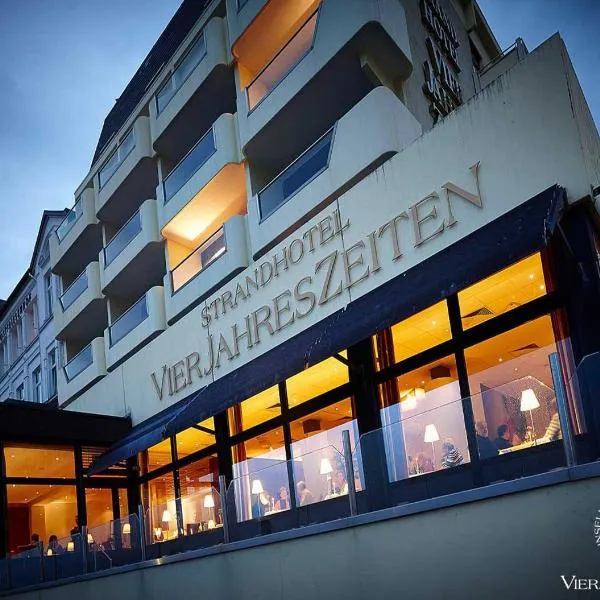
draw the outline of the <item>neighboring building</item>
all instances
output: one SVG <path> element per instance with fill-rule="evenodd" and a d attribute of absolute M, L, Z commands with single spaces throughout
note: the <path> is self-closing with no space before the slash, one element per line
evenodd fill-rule
<path fill-rule="evenodd" d="M 49 238 L 66 216 L 67 211 L 44 211 L 30 265 L 7 300 L 0 305 L 0 402 L 8 398 L 43 403 L 57 399 L 57 375 L 59 367 L 58 361 L 59 357 L 53 326 L 53 318 L 56 307 L 56 278 L 50 270 Z"/>
<path fill-rule="evenodd" d="M 423 572 L 422 582 L 455 580 L 456 597 L 467 597 L 463 567 L 480 557 L 489 588 L 506 594 L 506 581 L 522 593 L 538 580 L 523 568 L 488 570 L 510 554 L 524 562 L 534 554 L 521 542 L 536 533 L 536 565 L 572 558 L 585 526 L 592 532 L 592 498 L 599 486 L 600 422 L 596 399 L 600 361 L 598 222 L 593 195 L 600 182 L 600 140 L 563 43 L 557 34 L 529 54 L 521 40 L 502 54 L 475 1 L 469 0 L 185 0 L 106 118 L 89 172 L 75 192 L 76 204 L 50 243 L 51 265 L 61 284 L 55 328 L 63 353 L 57 388 L 62 409 L 131 418 L 134 428 L 106 452 L 76 469 L 79 521 L 95 527 L 83 488 L 111 489 L 105 516 L 122 517 L 126 506 L 144 505 L 147 558 L 285 530 L 277 540 L 308 535 L 299 526 L 320 522 L 323 538 L 303 554 L 311 577 L 285 577 L 287 553 L 311 544 L 291 543 L 243 574 L 244 565 L 217 549 L 206 572 L 223 574 L 216 591 L 251 578 L 261 589 L 233 590 L 228 597 L 279 597 L 284 586 L 294 586 L 294 596 L 346 596 L 353 576 L 405 569 L 406 585 L 416 585 L 411 570 Z M 324 523 L 350 515 L 353 481 L 362 525 L 387 518 L 390 531 L 403 530 L 400 515 L 454 505 L 446 526 L 427 527 L 433 513 L 420 517 L 422 536 L 379 535 L 419 550 L 410 560 L 383 560 L 361 568 L 378 547 L 360 548 L 358 532 L 343 543 L 324 531 L 354 527 L 359 521 Z M 161 584 L 136 582 L 130 592 L 189 590 L 192 583 L 167 564 Z M 44 529 L 65 536 L 75 508 L 71 505 Z M 575 520 L 559 483 L 565 483 L 591 518 Z M 106 528 L 104 551 L 133 528 L 130 521 Z M 479 538 L 464 525 L 465 503 L 478 504 Z M 561 527 L 561 548 L 545 545 L 541 531 Z M 96 580 L 82 595 L 105 597 L 111 584 Z M 545 512 L 535 510 L 540 486 L 545 486 Z M 510 523 L 497 527 L 496 512 L 510 513 Z M 228 538 L 221 527 L 224 507 L 229 517 Z M 127 471 L 118 476 L 107 471 L 119 465 Z"/>

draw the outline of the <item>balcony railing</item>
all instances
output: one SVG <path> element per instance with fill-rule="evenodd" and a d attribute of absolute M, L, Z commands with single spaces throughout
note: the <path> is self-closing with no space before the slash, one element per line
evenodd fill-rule
<path fill-rule="evenodd" d="M 318 8 L 307 20 L 295 35 L 289 41 L 259 73 L 246 89 L 249 110 L 254 109 L 292 70 L 312 48 L 318 17 Z"/>
<path fill-rule="evenodd" d="M 88 281 L 87 272 L 84 270 L 75 280 L 63 293 L 60 298 L 60 301 L 63 311 L 67 309 L 88 287 Z"/>
<path fill-rule="evenodd" d="M 196 67 L 202 60 L 206 54 L 206 45 L 203 32 L 202 32 L 185 55 L 171 75 L 156 94 L 156 100 L 157 114 L 160 114 Z"/>
<path fill-rule="evenodd" d="M 206 162 L 216 152 L 216 144 L 212 127 L 184 157 L 172 170 L 163 182 L 165 205 L 181 188 Z"/>
<path fill-rule="evenodd" d="M 225 234 L 222 227 L 190 254 L 179 263 L 171 272 L 172 289 L 174 293 L 195 277 L 202 271 L 226 252 L 227 248 Z"/>
<path fill-rule="evenodd" d="M 93 361 L 92 347 L 90 343 L 69 361 L 64 367 L 64 372 L 68 382 L 72 381 L 76 377 L 91 365 Z"/>
<path fill-rule="evenodd" d="M 149 316 L 148 309 L 147 298 L 145 294 L 109 327 L 110 343 L 111 347 L 118 343 L 122 339 L 145 320 Z"/>
<path fill-rule="evenodd" d="M 99 183 L 101 189 L 104 186 L 135 147 L 135 139 L 133 127 L 126 135 L 117 148 L 103 165 L 99 172 Z"/>
<path fill-rule="evenodd" d="M 61 223 L 56 230 L 56 234 L 60 243 L 64 239 L 69 232 L 82 215 L 83 211 L 81 200 L 82 199 L 78 198 L 74 205 L 72 209 L 70 209 L 66 217 Z"/>
<path fill-rule="evenodd" d="M 301 189 L 328 168 L 334 132 L 333 127 L 307 149 L 291 164 L 281 173 L 258 193 L 259 212 L 261 220 L 264 220 Z"/>
<path fill-rule="evenodd" d="M 141 216 L 139 210 L 124 224 L 106 246 L 104 250 L 105 267 L 109 265 L 131 242 L 142 230 Z"/>

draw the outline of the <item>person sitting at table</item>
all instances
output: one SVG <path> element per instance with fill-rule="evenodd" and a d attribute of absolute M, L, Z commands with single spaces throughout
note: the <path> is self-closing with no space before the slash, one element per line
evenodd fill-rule
<path fill-rule="evenodd" d="M 422 452 L 417 455 L 416 468 L 418 474 L 420 474 L 434 471 L 434 467 L 433 462 L 429 457 L 425 455 L 426 454 Z"/>
<path fill-rule="evenodd" d="M 543 437 L 538 441 L 543 443 L 553 441 L 560 439 L 561 435 L 561 429 L 559 416 L 557 406 L 556 399 L 551 399 L 549 407 L 551 411 L 552 415 L 548 426 Z"/>
<path fill-rule="evenodd" d="M 477 445 L 480 458 L 485 459 L 497 456 L 499 454 L 498 450 L 491 441 L 488 436 L 488 427 L 486 422 L 482 420 L 475 423 Z"/>
<path fill-rule="evenodd" d="M 64 552 L 64 548 L 59 544 L 58 539 L 56 535 L 52 534 L 49 538 L 48 545 L 48 549 L 52 550 L 52 554 L 56 555 L 57 554 L 61 554 Z"/>
<path fill-rule="evenodd" d="M 494 441 L 494 444 L 498 450 L 503 450 L 509 448 L 511 448 L 513 444 L 511 443 L 508 425 L 502 423 L 497 429 L 497 437 Z"/>
<path fill-rule="evenodd" d="M 336 471 L 333 483 L 333 490 L 335 494 L 343 495 L 348 493 L 348 485 L 345 474 L 342 470 Z"/>
<path fill-rule="evenodd" d="M 445 441 L 442 446 L 443 454 L 441 460 L 441 464 L 444 469 L 455 467 L 463 463 L 463 457 L 451 441 Z"/>
<path fill-rule="evenodd" d="M 297 485 L 298 497 L 298 502 L 299 506 L 302 506 L 310 504 L 314 502 L 314 497 L 312 493 L 308 488 L 304 481 L 299 481 Z"/>
<path fill-rule="evenodd" d="M 290 510 L 290 500 L 288 491 L 286 487 L 282 486 L 279 491 L 277 499 L 275 503 L 275 509 L 279 511 L 286 510 Z"/>

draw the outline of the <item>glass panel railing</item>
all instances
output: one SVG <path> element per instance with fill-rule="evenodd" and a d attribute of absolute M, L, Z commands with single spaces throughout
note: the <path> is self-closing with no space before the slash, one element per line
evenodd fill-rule
<path fill-rule="evenodd" d="M 271 182 L 257 194 L 261 219 L 265 219 L 273 213 L 293 195 L 316 177 L 328 167 L 330 151 L 332 143 L 334 130 L 331 129 L 301 155 Z"/>
<path fill-rule="evenodd" d="M 212 127 L 196 144 L 169 174 L 165 179 L 163 183 L 164 189 L 164 202 L 167 203 L 181 188 L 206 162 L 216 152 L 216 146 Z"/>
<path fill-rule="evenodd" d="M 91 365 L 93 361 L 93 357 L 91 344 L 89 344 L 74 357 L 64 366 L 64 371 L 68 382 L 72 380 Z"/>
<path fill-rule="evenodd" d="M 73 304 L 73 302 L 83 294 L 88 287 L 88 281 L 87 272 L 84 270 L 75 280 L 63 293 L 60 298 L 60 301 L 63 311 Z"/>
<path fill-rule="evenodd" d="M 173 294 L 177 291 L 212 263 L 225 253 L 227 249 L 226 240 L 223 227 L 221 228 L 176 266 L 171 273 Z"/>
<path fill-rule="evenodd" d="M 139 210 L 127 221 L 109 242 L 104 249 L 105 266 L 107 266 L 117 257 L 142 230 L 141 216 Z"/>
<path fill-rule="evenodd" d="M 73 227 L 78 220 L 81 216 L 83 211 L 81 199 L 78 199 L 72 209 L 70 209 L 67 215 L 58 227 L 56 231 L 56 234 L 59 240 L 62 241 Z"/>
<path fill-rule="evenodd" d="M 248 108 L 252 110 L 282 81 L 310 50 L 312 46 L 317 22 L 318 10 L 313 13 L 299 30 L 289 41 L 263 69 L 247 88 Z"/>
<path fill-rule="evenodd" d="M 118 566 L 135 563 L 142 560 L 140 521 L 137 515 L 133 514 L 119 519 L 113 520 L 88 529 L 88 571 L 99 571 Z"/>
<path fill-rule="evenodd" d="M 111 347 L 112 347 L 143 322 L 149 315 L 148 311 L 147 296 L 144 295 L 112 324 L 109 329 Z"/>
<path fill-rule="evenodd" d="M 180 62 L 175 70 L 156 95 L 156 103 L 158 115 L 160 114 L 196 67 L 202 60 L 206 54 L 206 47 L 204 35 L 203 32 L 193 44 L 185 56 Z"/>
<path fill-rule="evenodd" d="M 182 535 L 188 536 L 210 531 L 217 529 L 222 527 L 222 521 L 221 500 L 218 492 L 211 484 L 206 484 L 201 491 L 195 491 L 200 487 L 197 483 L 186 484 L 183 480 L 181 484 L 182 494 L 180 501 L 182 514 L 182 522 L 183 526 Z M 185 493 L 188 489 L 193 491 L 187 494 Z"/>
<path fill-rule="evenodd" d="M 126 135 L 118 147 L 104 164 L 99 171 L 99 183 L 101 189 L 112 176 L 130 153 L 135 147 L 135 141 L 133 127 Z"/>

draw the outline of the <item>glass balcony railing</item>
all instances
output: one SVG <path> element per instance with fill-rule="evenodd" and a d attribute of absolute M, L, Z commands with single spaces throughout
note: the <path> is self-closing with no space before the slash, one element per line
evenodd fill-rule
<path fill-rule="evenodd" d="M 70 286 L 65 290 L 60 298 L 60 303 L 64 311 L 88 288 L 88 281 L 87 272 L 84 270 Z"/>
<path fill-rule="evenodd" d="M 56 231 L 57 236 L 59 241 L 62 241 L 73 227 L 75 223 L 79 220 L 83 212 L 82 205 L 79 197 L 72 209 L 70 209 L 67 215 L 58 227 Z"/>
<path fill-rule="evenodd" d="M 173 169 L 163 182 L 164 192 L 164 199 L 165 205 L 181 188 L 206 162 L 216 152 L 216 146 L 212 127 Z"/>
<path fill-rule="evenodd" d="M 135 147 L 135 139 L 133 127 L 126 135 L 117 148 L 105 163 L 104 163 L 99 172 L 99 183 L 101 189 L 104 186 Z"/>
<path fill-rule="evenodd" d="M 146 319 L 149 315 L 146 295 L 144 294 L 141 298 L 124 313 L 109 327 L 110 342 L 112 347 L 116 344 Z"/>
<path fill-rule="evenodd" d="M 84 348 L 65 365 L 64 370 L 67 381 L 71 381 L 91 365 L 93 361 L 92 348 L 90 344 Z"/>
<path fill-rule="evenodd" d="M 206 45 L 204 35 L 202 32 L 195 41 L 185 56 L 180 62 L 172 74 L 156 94 L 156 101 L 157 113 L 160 114 L 196 67 L 202 60 L 206 54 Z"/>
<path fill-rule="evenodd" d="M 318 9 L 308 19 L 295 35 L 289 41 L 263 69 L 247 88 L 247 97 L 249 110 L 253 109 L 281 82 L 312 48 L 318 15 Z"/>
<path fill-rule="evenodd" d="M 258 193 L 259 212 L 261 220 L 265 219 L 274 212 L 292 196 L 316 177 L 328 167 L 334 131 L 332 128 L 311 146 L 281 173 Z"/>
<path fill-rule="evenodd" d="M 175 267 L 171 273 L 173 294 L 177 291 L 197 275 L 209 265 L 225 253 L 227 249 L 224 229 L 222 228 L 216 232 Z"/>
<path fill-rule="evenodd" d="M 109 242 L 104 249 L 105 266 L 108 266 L 131 242 L 142 230 L 141 216 L 139 210 L 127 221 Z"/>

